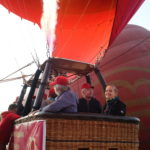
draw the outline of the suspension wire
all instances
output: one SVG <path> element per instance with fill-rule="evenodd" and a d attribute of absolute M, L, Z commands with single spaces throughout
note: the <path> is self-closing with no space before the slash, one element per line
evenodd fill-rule
<path fill-rule="evenodd" d="M 12 73 L 1 79 L 0 80 L 3 80 L 9 77 L 23 69 L 29 66 L 35 62 L 33 61 L 30 63 L 29 63 L 16 71 Z"/>
<path fill-rule="evenodd" d="M 101 45 L 99 52 L 94 55 L 89 61 L 90 62 L 91 62 L 96 58 L 97 59 L 96 63 L 97 64 L 99 64 L 100 60 L 102 59 L 106 52 L 105 51 L 107 50 L 101 50 L 106 46 L 107 42 L 105 42 L 105 45 L 104 43 L 102 47 Z M 96 57 L 97 55 L 97 58 Z"/>
<path fill-rule="evenodd" d="M 31 56 L 33 60 L 37 67 L 38 69 L 38 64 L 34 57 L 32 53 L 31 52 Z"/>
<path fill-rule="evenodd" d="M 31 74 L 27 75 L 24 75 L 20 77 L 10 78 L 11 79 L 0 80 L 0 84 L 1 83 L 7 82 L 20 79 L 25 78 L 33 75 Z"/>
<path fill-rule="evenodd" d="M 26 78 L 25 80 L 24 75 L 22 71 L 20 70 L 21 75 L 23 79 L 23 83 L 27 83 Z M 15 57 L 15 61 L 18 67 L 19 69 L 20 67 L 16 58 Z"/>
<path fill-rule="evenodd" d="M 35 63 L 38 69 L 40 69 L 41 66 L 39 61 L 39 58 L 38 56 L 35 49 L 35 57 L 33 56 L 33 54 L 31 53 L 31 56 L 33 60 Z M 36 57 L 36 58 L 35 58 Z"/>
<path fill-rule="evenodd" d="M 118 58 L 126 54 L 131 51 L 145 41 L 150 38 L 150 36 L 147 37 L 143 39 L 135 45 L 128 49 L 126 49 L 128 50 L 123 53 L 113 58 L 101 66 L 101 68 L 108 64 L 113 62 L 114 61 Z"/>
<path fill-rule="evenodd" d="M 39 58 L 35 49 L 34 50 L 35 54 L 37 63 L 38 65 L 38 67 L 39 69 L 41 65 L 40 64 Z"/>

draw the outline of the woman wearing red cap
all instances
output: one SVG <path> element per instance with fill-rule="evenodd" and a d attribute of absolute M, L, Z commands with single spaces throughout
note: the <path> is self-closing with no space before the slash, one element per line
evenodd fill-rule
<path fill-rule="evenodd" d="M 43 110 L 40 111 L 45 112 L 68 112 L 66 113 L 71 112 L 77 112 L 77 98 L 74 92 L 71 91 L 69 87 L 68 88 L 69 83 L 67 78 L 63 76 L 60 76 L 56 77 L 54 82 L 49 85 L 54 86 L 55 94 L 56 92 L 57 97 L 56 97 L 54 102 L 48 105 L 41 109 Z"/>
<path fill-rule="evenodd" d="M 79 99 L 78 110 L 78 112 L 86 112 L 97 113 L 101 113 L 102 111 L 101 105 L 99 101 L 95 98 L 93 96 L 93 88 L 90 84 L 86 83 L 82 85 L 81 90 L 82 98 Z"/>

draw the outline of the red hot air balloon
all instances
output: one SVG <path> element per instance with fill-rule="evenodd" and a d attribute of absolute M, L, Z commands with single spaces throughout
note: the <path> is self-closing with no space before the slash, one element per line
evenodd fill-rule
<path fill-rule="evenodd" d="M 57 17 L 57 24 L 55 29 L 56 31 L 54 46 L 52 56 L 56 57 L 63 58 L 90 63 L 94 64 L 97 60 L 103 56 L 105 52 L 108 47 L 114 40 L 127 23 L 137 10 L 144 1 L 145 0 L 119 0 L 121 1 L 113 0 L 59 0 L 58 4 Z M 38 24 L 41 25 L 42 16 L 45 11 L 44 5 L 45 1 L 39 0 L 1 0 L 0 4 L 7 8 L 10 11 L 23 18 Z M 45 29 L 47 33 L 46 32 L 47 37 L 52 37 L 51 33 Z M 50 22 L 47 18 L 44 21 L 46 25 Z M 49 2 L 51 5 L 52 1 Z"/>
<path fill-rule="evenodd" d="M 128 114 L 136 114 L 135 110 L 137 110 L 138 106 L 134 105 L 134 99 L 131 101 L 133 95 L 134 94 L 129 92 L 136 92 L 135 91 L 130 84 L 135 82 L 134 79 L 139 79 L 140 73 L 136 73 L 137 77 L 133 76 L 129 76 L 130 69 L 126 71 L 126 67 L 122 72 L 122 66 L 126 64 L 132 66 L 133 64 L 135 65 L 140 62 L 137 58 L 141 56 L 140 53 L 131 53 L 134 52 L 130 50 L 130 57 L 126 57 L 128 56 L 126 52 L 128 51 L 125 46 L 124 49 L 119 48 L 118 52 L 113 49 L 114 44 L 113 42 L 121 31 L 125 26 L 129 20 L 140 6 L 144 0 L 119 0 L 121 1 L 113 0 L 60 0 L 58 4 L 60 6 L 57 10 L 57 23 L 55 27 L 55 32 L 56 34 L 54 40 L 53 39 L 54 45 L 52 55 L 54 57 L 63 58 L 87 63 L 94 64 L 105 55 L 106 49 L 111 46 L 107 54 L 103 61 L 100 65 L 101 70 L 104 74 L 106 81 L 115 83 L 118 85 L 126 85 L 121 87 L 120 93 L 123 99 L 129 99 L 130 101 L 126 101 L 130 107 L 128 109 Z M 41 27 L 41 21 L 43 18 L 43 14 L 45 14 L 44 0 L 18 0 L 1 0 L 0 3 L 10 11 L 23 18 L 38 24 Z M 98 90 L 98 82 L 93 74 L 93 79 L 95 88 L 95 92 L 96 96 L 102 99 L 102 94 Z M 44 71 L 44 75 L 41 86 L 39 91 L 43 91 L 44 89 L 45 80 L 48 78 L 48 72 Z M 135 86 L 138 87 L 141 83 L 145 83 L 146 80 L 139 80 Z M 47 38 L 52 36 L 49 30 L 45 29 Z M 37 101 L 35 102 L 40 102 L 41 92 L 38 92 Z M 51 20 L 45 19 L 44 22 L 49 25 L 50 21 Z M 115 69 L 119 69 L 117 67 L 121 68 L 115 75 Z M 115 81 L 117 79 L 124 80 L 121 82 Z M 137 92 L 137 96 L 139 96 L 141 92 Z M 146 138 L 141 137 L 144 142 Z M 120 55 L 124 56 L 120 60 Z M 113 55 L 108 55 L 110 50 L 110 53 Z M 134 46 L 134 43 L 129 46 Z M 135 59 L 135 62 L 130 61 Z M 47 60 L 47 67 L 49 62 Z M 77 86 L 78 82 L 74 85 Z M 116 61 L 112 61 L 113 58 Z M 49 41 L 51 39 L 46 39 Z M 144 107 L 145 109 L 148 105 Z M 131 49 L 132 47 L 128 47 Z"/>

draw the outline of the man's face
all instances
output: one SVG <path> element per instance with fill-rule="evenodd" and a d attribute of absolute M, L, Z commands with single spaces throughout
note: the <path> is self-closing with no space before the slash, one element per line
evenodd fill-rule
<path fill-rule="evenodd" d="M 54 86 L 54 90 L 57 96 L 59 96 L 61 93 L 60 88 L 57 84 Z"/>
<path fill-rule="evenodd" d="M 117 92 L 115 87 L 111 86 L 107 86 L 105 91 L 105 95 L 106 101 L 109 100 L 110 100 L 118 96 L 118 92 Z"/>
<path fill-rule="evenodd" d="M 87 98 L 91 98 L 93 95 L 93 89 L 91 88 L 87 89 L 83 89 L 82 96 L 83 94 L 83 97 Z"/>

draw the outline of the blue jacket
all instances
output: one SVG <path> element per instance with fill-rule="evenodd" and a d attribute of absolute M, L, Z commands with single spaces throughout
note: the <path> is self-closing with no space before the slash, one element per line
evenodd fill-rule
<path fill-rule="evenodd" d="M 57 96 L 55 101 L 52 103 L 42 108 L 42 112 L 68 112 L 66 113 L 71 112 L 77 112 L 77 98 L 75 94 L 75 93 L 70 90 L 68 90 L 66 91 L 59 96 Z"/>

